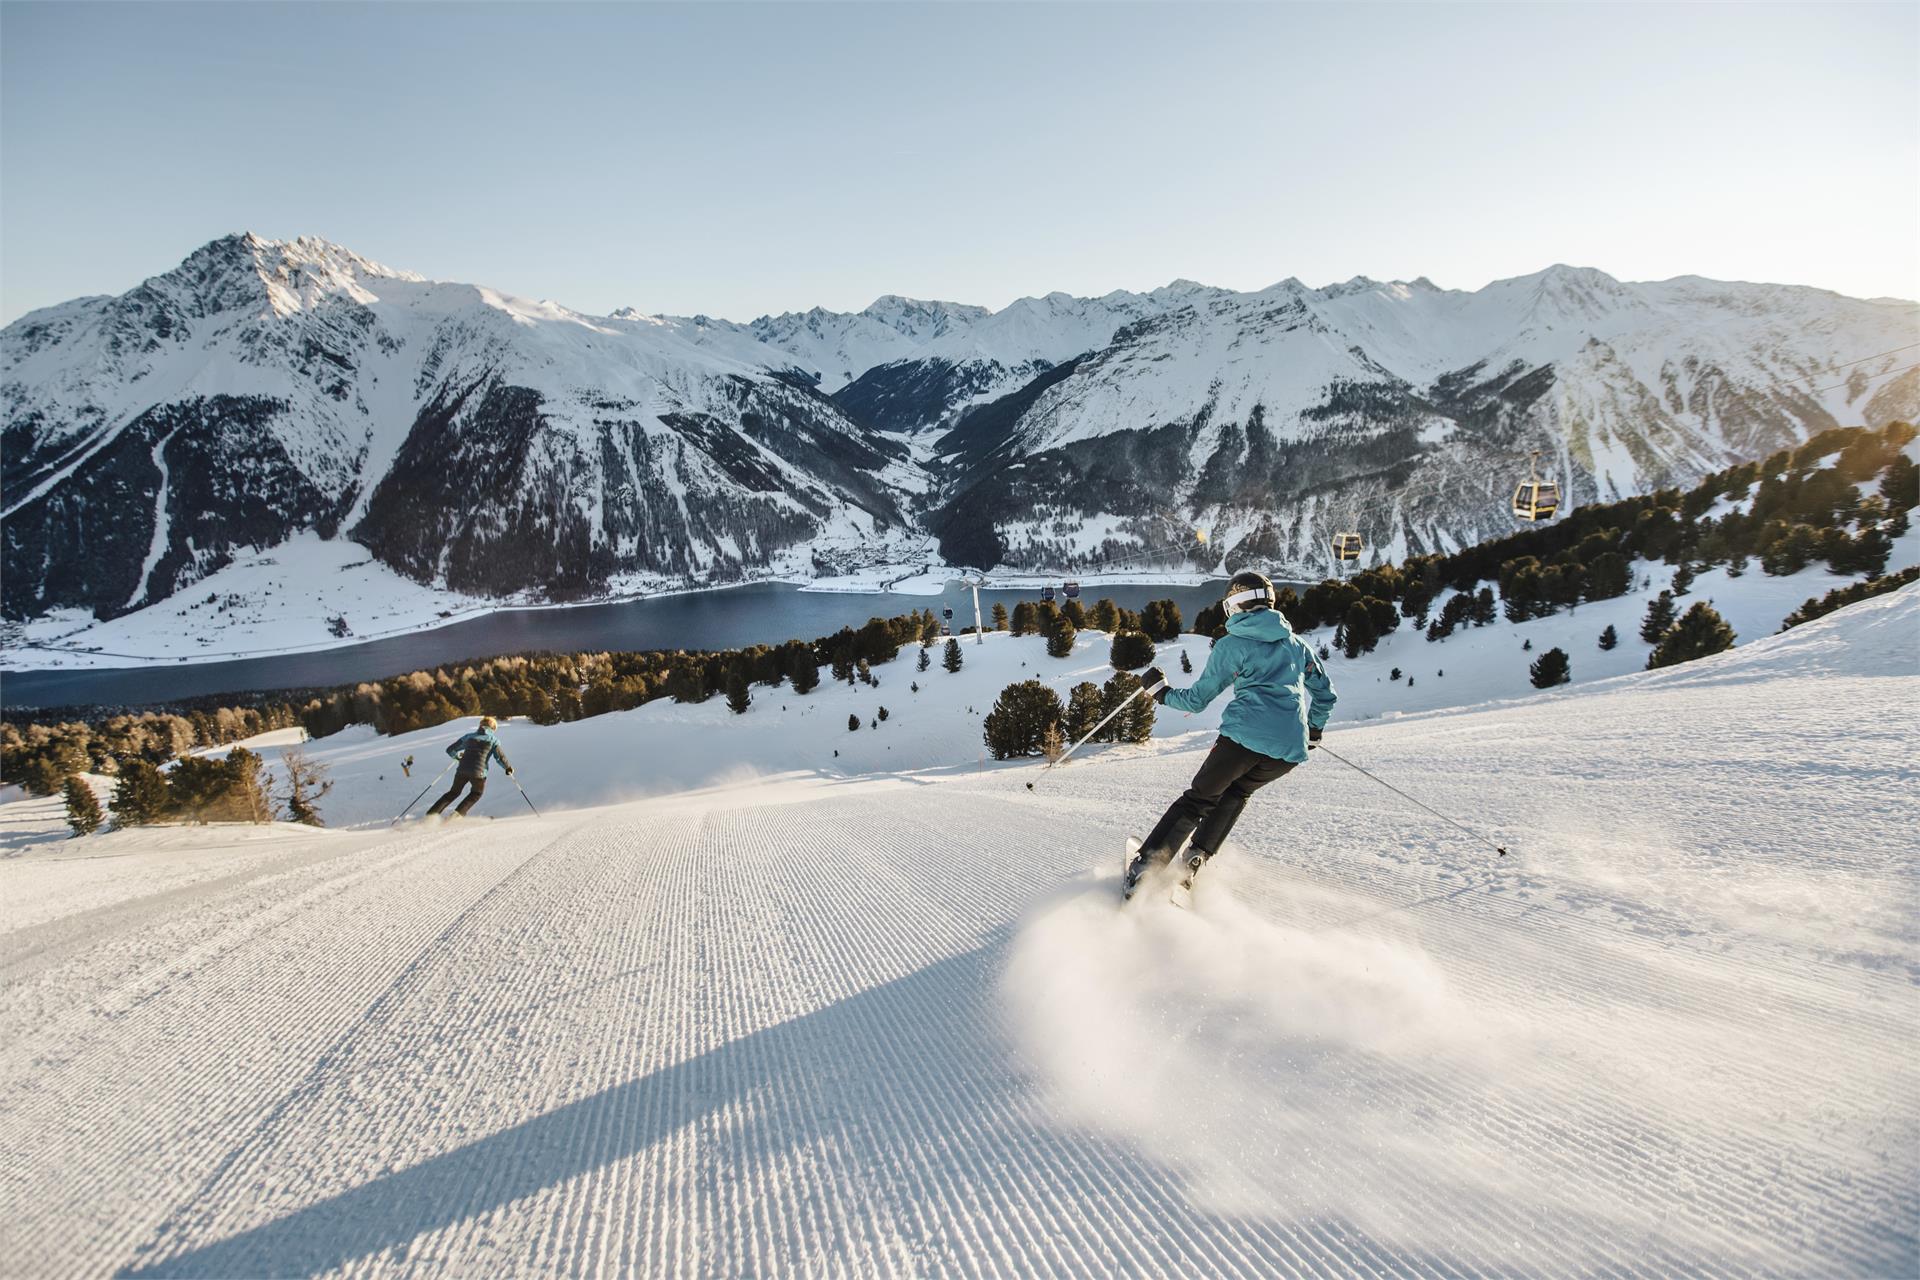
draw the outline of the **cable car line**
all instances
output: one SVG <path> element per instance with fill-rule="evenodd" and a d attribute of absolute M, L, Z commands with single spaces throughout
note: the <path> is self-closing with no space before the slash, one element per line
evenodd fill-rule
<path fill-rule="evenodd" d="M 1920 361 L 1912 364 L 1877 374 L 1868 376 L 1867 381 L 1873 381 L 1915 369 L 1920 367 Z M 1821 394 L 1828 391 L 1846 388 L 1849 384 L 1844 383 L 1816 389 L 1806 394 Z"/>
<path fill-rule="evenodd" d="M 1920 347 L 1919 341 L 1851 361 L 1830 366 L 1826 369 L 1800 378 L 1782 380 L 1787 384 L 1800 381 L 1807 381 L 1827 375 L 1834 371 L 1918 347 Z"/>

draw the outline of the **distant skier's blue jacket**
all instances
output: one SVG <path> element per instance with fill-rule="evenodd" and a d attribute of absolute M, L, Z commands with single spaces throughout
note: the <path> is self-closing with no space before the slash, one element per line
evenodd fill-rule
<path fill-rule="evenodd" d="M 457 740 L 446 749 L 446 754 L 461 761 L 457 772 L 461 776 L 478 777 L 484 775 L 491 761 L 497 761 L 503 769 L 511 771 L 511 765 L 501 748 L 497 739 L 490 731 L 482 729 L 467 734 Z"/>
<path fill-rule="evenodd" d="M 1228 635 L 1217 641 L 1198 681 L 1188 689 L 1169 690 L 1164 705 L 1188 712 L 1200 712 L 1231 684 L 1235 695 L 1221 717 L 1220 733 L 1241 745 L 1268 756 L 1299 763 L 1307 760 L 1307 728 L 1324 728 L 1337 697 L 1324 666 L 1310 646 L 1295 635 L 1279 610 L 1264 609 L 1230 615 L 1226 623 Z"/>

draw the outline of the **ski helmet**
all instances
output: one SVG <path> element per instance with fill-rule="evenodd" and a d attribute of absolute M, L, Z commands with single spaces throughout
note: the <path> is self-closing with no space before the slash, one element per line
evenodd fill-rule
<path fill-rule="evenodd" d="M 1250 571 L 1241 571 L 1231 578 L 1223 604 L 1226 614 L 1231 615 L 1242 612 L 1277 607 L 1277 595 L 1271 581 L 1261 573 Z"/>

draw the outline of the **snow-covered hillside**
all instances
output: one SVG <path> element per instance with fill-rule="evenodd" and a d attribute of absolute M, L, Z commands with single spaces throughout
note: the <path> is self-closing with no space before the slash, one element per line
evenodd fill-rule
<path fill-rule="evenodd" d="M 621 310 L 605 317 L 392 269 L 317 238 L 278 243 L 247 234 L 215 241 L 133 291 L 41 309 L 0 330 L 0 557 L 7 619 L 135 613 L 303 534 L 354 541 L 385 567 L 428 589 L 497 600 L 578 599 L 771 577 L 812 577 L 916 560 L 934 533 L 948 563 L 1037 568 L 1165 542 L 1169 529 L 1212 529 L 1205 570 L 1234 555 L 1285 576 L 1319 577 L 1333 528 L 1365 532 L 1375 555 L 1455 548 L 1511 529 L 1502 505 L 1534 448 L 1576 501 L 1641 492 L 1797 442 L 1818 429 L 1920 416 L 1920 307 L 1802 288 L 1682 279 L 1640 285 L 1565 266 L 1468 292 L 1360 279 L 1316 290 L 1293 280 L 1245 294 L 1180 280 L 1146 293 L 1025 297 L 999 310 L 889 296 L 852 315 L 817 310 L 738 322 Z"/>
<path fill-rule="evenodd" d="M 1323 754 L 1257 798 L 1185 913 L 1156 895 L 1116 908 L 1119 846 L 1187 782 L 1206 734 L 1102 751 L 1026 791 L 1036 765 L 888 770 L 881 744 L 918 752 L 907 690 L 890 670 L 876 696 L 902 710 L 879 730 L 821 726 L 816 745 L 871 751 L 845 767 L 531 817 L 501 779 L 482 806 L 501 820 L 392 830 L 155 829 L 29 847 L 0 862 L 9 1164 L 0 1186 L 10 1263 L 24 1273 L 466 1275 L 510 1271 L 735 1274 L 1911 1274 L 1920 1263 L 1913 1190 L 1920 1175 L 1920 935 L 1915 932 L 1913 745 L 1920 727 L 1920 588 L 1911 587 L 1712 659 L 1484 708 L 1358 725 L 1337 714 L 1326 745 L 1515 850 L 1503 860 Z M 506 738 L 531 789 L 557 807 L 569 787 L 645 790 L 649 734 L 607 717 Z M 773 773 L 798 760 L 752 755 L 779 713 L 758 703 L 717 746 Z M 933 668 L 923 689 L 993 666 L 991 642 L 956 676 Z"/>

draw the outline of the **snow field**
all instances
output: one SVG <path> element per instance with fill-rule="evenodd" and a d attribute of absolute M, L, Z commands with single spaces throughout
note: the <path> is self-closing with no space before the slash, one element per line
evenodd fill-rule
<path fill-rule="evenodd" d="M 1920 728 L 1920 590 L 1906 589 L 1765 642 L 1681 668 L 1518 702 L 1333 729 L 1328 745 L 1516 850 L 1505 863 L 1323 755 L 1259 795 L 1184 913 L 1156 895 L 1113 909 L 1122 836 L 1141 832 L 1199 763 L 1187 739 L 1105 751 L 1025 792 L 1032 767 L 783 778 L 532 818 L 346 832 L 139 831 L 29 850 L 0 863 L 3 1128 L 19 1156 L 0 1175 L 7 1254 L 23 1273 L 450 1275 L 514 1273 L 1060 1275 L 1911 1274 L 1920 1258 L 1913 1189 L 1920 1171 L 1912 745 Z M 522 772 L 586 769 L 547 749 L 593 721 L 541 731 Z"/>

